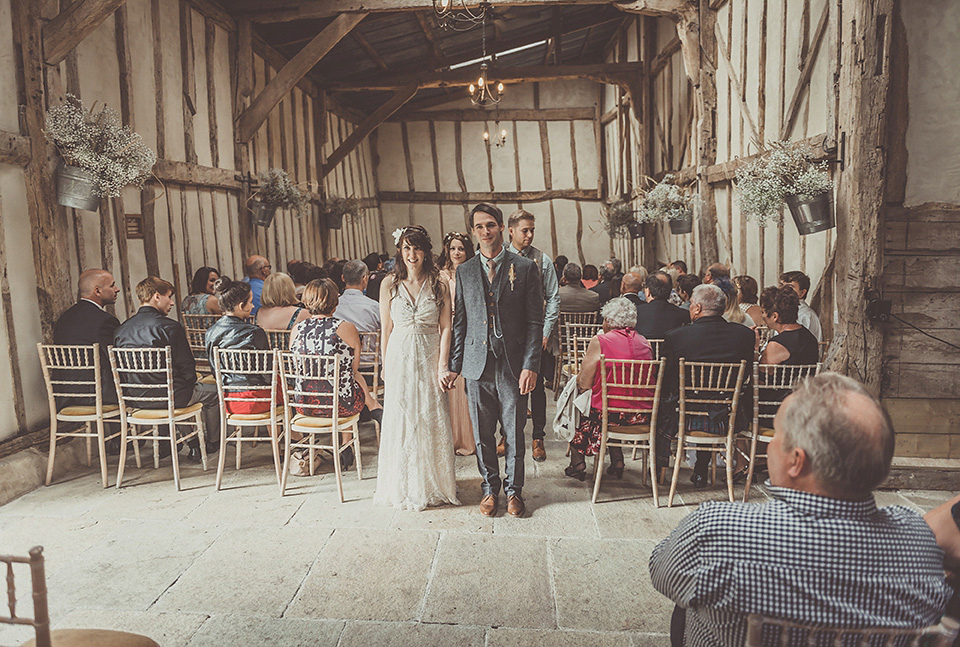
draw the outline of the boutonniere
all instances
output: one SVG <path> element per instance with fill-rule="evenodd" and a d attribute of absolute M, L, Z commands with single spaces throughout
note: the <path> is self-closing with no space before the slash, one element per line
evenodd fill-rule
<path fill-rule="evenodd" d="M 514 284 L 516 277 L 515 266 L 511 263 L 508 272 L 508 279 L 509 277 L 511 291 L 515 290 L 514 289 Z"/>

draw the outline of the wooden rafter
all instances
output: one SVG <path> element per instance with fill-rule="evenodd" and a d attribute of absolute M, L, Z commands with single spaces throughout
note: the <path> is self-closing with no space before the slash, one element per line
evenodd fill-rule
<path fill-rule="evenodd" d="M 429 45 L 434 59 L 434 68 L 444 67 L 448 64 L 437 40 L 424 12 L 418 12 L 414 14 L 423 34 Z"/>
<path fill-rule="evenodd" d="M 506 83 L 510 83 L 587 78 L 604 83 L 626 84 L 642 75 L 642 64 L 633 62 L 595 65 L 539 66 L 509 68 L 496 68 L 491 71 L 491 77 Z M 475 81 L 477 70 L 465 68 L 449 71 L 416 73 L 400 76 L 385 76 L 355 80 L 331 81 L 324 84 L 325 88 L 335 90 L 390 90 L 416 83 L 421 89 L 428 88 L 466 86 Z"/>
<path fill-rule="evenodd" d="M 830 2 L 825 4 L 810 47 L 804 60 L 802 70 L 786 114 L 784 116 L 780 131 L 780 139 L 784 139 L 788 136 L 799 111 L 800 101 L 808 86 L 814 65 L 828 22 Z"/>
<path fill-rule="evenodd" d="M 113 13 L 126 0 L 78 0 L 62 11 L 52 20 L 43 27 L 43 45 L 44 59 L 47 64 L 55 65 L 63 61 L 70 52 Z"/>
<path fill-rule="evenodd" d="M 551 39 L 553 60 L 555 65 L 562 65 L 562 42 L 563 36 L 562 23 L 562 8 L 558 6 L 553 8 L 551 21 L 552 23 L 552 35 Z"/>
<path fill-rule="evenodd" d="M 681 47 L 681 42 L 679 37 L 674 37 L 656 56 L 652 62 L 649 73 L 651 77 L 656 77 L 663 69 L 672 58 L 676 52 L 680 51 Z"/>
<path fill-rule="evenodd" d="M 739 104 L 740 109 L 750 131 L 751 141 L 761 145 L 755 120 L 747 104 L 743 97 L 742 87 L 739 79 L 731 63 L 728 49 L 722 34 L 722 29 L 717 22 L 715 30 L 720 60 L 722 61 L 733 86 L 734 92 Z"/>
<path fill-rule="evenodd" d="M 360 31 L 355 29 L 350 34 L 352 38 L 367 54 L 372 61 L 383 71 L 389 71 L 389 67 L 369 41 Z"/>
<path fill-rule="evenodd" d="M 400 89 L 386 102 L 375 111 L 354 130 L 329 157 L 322 167 L 321 172 L 321 178 L 327 175 L 375 129 L 384 121 L 415 95 L 418 89 L 416 85 L 411 85 Z"/>
<path fill-rule="evenodd" d="M 283 66 L 275 76 L 237 119 L 237 136 L 239 141 L 249 141 L 262 124 L 270 112 L 291 89 L 345 36 L 362 20 L 365 14 L 340 14 L 309 43 Z"/>
<path fill-rule="evenodd" d="M 538 202 L 555 199 L 562 199 L 596 201 L 600 199 L 598 189 L 553 189 L 551 190 L 499 192 L 436 192 L 414 191 L 401 192 L 393 191 L 380 191 L 380 202 L 424 203 L 442 203 L 447 202 L 461 204 L 465 202 L 469 203 L 484 202 Z"/>
<path fill-rule="evenodd" d="M 561 121 L 592 120 L 595 116 L 595 111 L 593 107 L 587 108 L 520 109 L 500 109 L 497 113 L 501 121 Z M 479 121 L 490 121 L 489 113 L 475 109 L 435 110 L 427 110 L 416 112 L 410 112 L 392 117 L 389 121 L 423 121 L 427 120 L 442 121 L 474 122 Z"/>

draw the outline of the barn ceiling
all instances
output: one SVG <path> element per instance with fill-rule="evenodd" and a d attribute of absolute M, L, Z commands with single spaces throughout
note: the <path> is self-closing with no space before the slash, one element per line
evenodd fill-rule
<path fill-rule="evenodd" d="M 371 12 L 307 74 L 321 88 L 332 82 L 378 80 L 395 76 L 455 69 L 473 61 L 469 68 L 478 70 L 481 53 L 481 26 L 462 32 L 442 29 L 432 10 Z M 553 64 L 560 65 L 601 63 L 605 46 L 623 21 L 631 17 L 610 4 L 550 6 L 511 6 L 497 8 L 495 1 L 486 28 L 487 54 L 497 54 L 496 65 L 507 67 Z M 234 5 L 223 3 L 226 9 L 237 16 L 251 19 L 255 30 L 264 40 L 289 59 L 332 21 L 333 17 L 300 19 L 272 22 L 270 18 L 285 4 L 283 0 L 259 0 L 255 5 L 241 0 Z M 372 112 L 392 94 L 382 91 L 331 91 L 341 103 L 367 114 Z M 451 89 L 420 89 L 417 101 L 443 96 Z"/>

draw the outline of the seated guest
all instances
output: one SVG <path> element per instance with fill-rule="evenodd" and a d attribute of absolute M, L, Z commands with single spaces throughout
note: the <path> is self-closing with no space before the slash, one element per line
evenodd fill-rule
<path fill-rule="evenodd" d="M 250 283 L 253 293 L 253 300 L 254 304 L 253 315 L 255 318 L 261 305 L 261 295 L 265 279 L 270 275 L 271 267 L 270 263 L 265 257 L 258 255 L 254 255 L 247 258 L 244 267 L 246 276 L 242 281 Z"/>
<path fill-rule="evenodd" d="M 726 306 L 726 297 L 717 285 L 703 284 L 694 288 L 689 315 L 692 324 L 665 332 L 661 353 L 667 359 L 662 389 L 660 422 L 658 422 L 657 464 L 665 468 L 669 459 L 671 442 L 678 432 L 677 406 L 680 386 L 679 358 L 694 362 L 723 362 L 736 363 L 747 360 L 747 375 L 751 375 L 756 333 L 747 327 L 725 321 L 722 316 Z M 687 430 L 721 434 L 727 434 L 727 412 L 718 410 L 714 416 L 687 416 Z M 697 455 L 692 481 L 697 488 L 706 487 L 710 453 L 701 450 Z M 748 409 L 741 398 L 738 420 L 742 425 L 749 417 L 746 413 Z"/>
<path fill-rule="evenodd" d="M 692 294 L 694 288 L 702 283 L 701 279 L 695 274 L 684 274 L 677 278 L 676 287 L 676 291 L 682 302 L 679 307 L 689 311 L 690 307 L 690 301 Z"/>
<path fill-rule="evenodd" d="M 173 284 L 156 277 L 147 277 L 136 286 L 136 293 L 141 305 L 138 311 L 117 328 L 114 335 L 114 345 L 119 348 L 135 348 L 144 347 L 157 348 L 170 347 L 173 377 L 174 401 L 175 408 L 184 408 L 199 402 L 203 404 L 203 418 L 208 452 L 216 451 L 219 442 L 219 418 L 218 397 L 216 385 L 198 384 L 195 361 L 182 324 L 166 316 L 175 304 Z M 160 384 L 166 380 L 164 374 L 125 374 L 124 379 L 136 384 Z M 191 458 L 199 459 L 199 445 L 194 438 L 191 444 Z M 164 403 L 145 401 L 140 404 L 144 408 L 164 408 Z M 156 396 L 158 390 L 152 389 L 139 395 Z"/>
<path fill-rule="evenodd" d="M 678 271 L 679 276 L 683 276 L 688 274 L 688 267 L 684 260 L 677 260 L 669 264 L 670 266 Z"/>
<path fill-rule="evenodd" d="M 730 279 L 730 271 L 728 267 L 719 262 L 709 265 L 704 276 L 703 283 L 712 284 L 718 279 L 723 278 Z"/>
<path fill-rule="evenodd" d="M 210 366 L 215 366 L 214 357 L 214 348 L 228 349 L 270 350 L 267 336 L 263 329 L 246 321 L 253 309 L 252 291 L 249 284 L 241 281 L 234 281 L 227 277 L 222 277 L 216 283 L 215 290 L 221 306 L 224 310 L 224 316 L 219 319 L 206 331 L 204 339 Z M 270 410 L 270 402 L 257 402 L 245 403 L 230 401 L 225 403 L 228 413 L 239 414 L 265 413 Z M 225 385 L 270 386 L 260 376 L 240 375 L 224 375 L 223 380 Z M 269 397 L 269 390 L 259 389 L 252 389 L 248 391 L 231 391 L 227 394 L 231 397 L 245 397 L 256 398 Z M 280 402 L 279 396 L 276 401 Z"/>
<path fill-rule="evenodd" d="M 311 316 L 294 327 L 290 344 L 291 352 L 306 355 L 339 356 L 340 367 L 339 404 L 338 416 L 347 417 L 359 414 L 366 404 L 376 418 L 382 415 L 382 406 L 369 392 L 366 382 L 359 373 L 360 337 L 354 324 L 333 316 L 339 300 L 336 284 L 330 279 L 309 282 L 304 292 L 303 301 Z M 296 408 L 299 413 L 315 417 L 332 417 L 328 400 L 303 396 L 298 398 L 302 406 Z M 323 380 L 316 384 L 312 381 L 297 385 L 298 390 L 328 393 L 331 385 Z M 343 469 L 349 469 L 354 459 L 352 447 L 341 453 Z M 351 442 L 351 433 L 344 433 L 341 438 L 342 445 Z M 292 473 L 303 472 L 304 464 L 292 466 Z M 309 457 L 298 457 L 301 462 Z"/>
<path fill-rule="evenodd" d="M 292 268 L 292 272 L 288 272 L 295 285 L 295 293 L 298 300 L 301 296 L 306 284 L 311 280 L 310 275 L 312 269 L 316 267 L 312 263 L 300 262 Z"/>
<path fill-rule="evenodd" d="M 115 304 L 119 291 L 110 272 L 100 269 L 89 269 L 80 274 L 78 286 L 79 301 L 64 312 L 55 323 L 53 333 L 53 343 L 61 345 L 84 345 L 99 344 L 102 392 L 102 403 L 116 404 L 118 400 L 110 365 L 108 347 L 113 344 L 113 334 L 120 324 L 117 318 L 105 310 L 103 306 Z M 92 381 L 93 375 L 86 376 L 77 371 L 67 371 L 68 375 L 59 375 L 53 379 L 67 379 L 79 381 Z M 72 398 L 58 406 L 94 405 L 94 396 L 88 399 Z M 85 385 L 77 385 L 76 393 L 93 393 L 93 387 Z"/>
<path fill-rule="evenodd" d="M 643 291 L 643 287 L 645 284 L 646 279 L 649 274 L 647 269 L 641 265 L 636 265 L 629 268 L 628 272 L 636 274 L 639 276 L 641 282 L 641 286 L 639 290 L 641 297 L 644 297 Z"/>
<path fill-rule="evenodd" d="M 343 259 L 336 259 L 328 271 L 328 276 L 336 285 L 340 294 L 342 294 L 345 287 L 342 274 L 344 266 L 346 265 L 347 261 Z"/>
<path fill-rule="evenodd" d="M 729 278 L 723 277 L 714 279 L 713 284 L 722 290 L 726 299 L 726 306 L 723 317 L 726 321 L 739 324 L 751 328 L 757 326 L 756 322 L 741 310 L 738 304 L 738 292 L 733 282 Z"/>
<path fill-rule="evenodd" d="M 815 364 L 819 362 L 819 347 L 816 339 L 811 332 L 797 322 L 797 315 L 800 301 L 795 291 L 789 287 L 767 287 L 760 296 L 764 324 L 777 334 L 769 340 L 759 359 L 761 364 L 781 364 L 796 365 Z"/>
<path fill-rule="evenodd" d="M 598 294 L 601 307 L 613 297 L 618 296 L 618 292 L 615 292 L 614 288 L 619 289 L 620 278 L 615 275 L 612 268 L 605 265 L 600 271 L 599 282 L 589 289 Z"/>
<path fill-rule="evenodd" d="M 689 323 L 691 319 L 689 312 L 668 302 L 671 291 L 670 277 L 664 272 L 658 270 L 647 277 L 645 291 L 647 302 L 637 308 L 637 316 L 636 331 L 648 339 L 664 339 L 666 332 Z"/>
<path fill-rule="evenodd" d="M 762 321 L 763 310 L 758 304 L 758 296 L 759 290 L 757 281 L 753 277 L 746 275 L 741 275 L 733 278 L 733 283 L 737 291 L 737 303 L 740 310 L 756 324 L 760 325 Z"/>
<path fill-rule="evenodd" d="M 222 314 L 217 298 L 214 294 L 214 285 L 220 276 L 217 269 L 210 267 L 201 267 L 196 271 L 192 280 L 190 294 L 182 302 L 180 308 L 180 314 Z"/>
<path fill-rule="evenodd" d="M 640 274 L 630 271 L 626 273 L 621 281 L 621 296 L 625 297 L 638 308 L 646 302 L 646 297 L 644 292 L 644 279 L 641 279 Z"/>
<path fill-rule="evenodd" d="M 667 274 L 671 281 L 671 290 L 670 295 L 668 298 L 668 303 L 679 307 L 683 302 L 676 290 L 677 282 L 680 275 L 676 269 L 668 265 L 661 269 L 661 271 Z"/>
<path fill-rule="evenodd" d="M 810 286 L 810 280 L 808 276 L 800 271 L 792 271 L 781 274 L 779 278 L 780 287 L 789 286 L 796 292 L 800 299 L 800 304 L 797 321 L 811 332 L 816 338 L 818 342 L 822 341 L 822 330 L 821 323 L 816 312 L 806 303 L 805 298 L 807 296 Z"/>
<path fill-rule="evenodd" d="M 558 283 L 562 277 L 562 271 L 563 269 L 569 261 L 568 257 L 562 254 L 557 256 L 553 263 L 554 268 Z"/>
<path fill-rule="evenodd" d="M 638 360 L 650 360 L 653 355 L 651 345 L 634 328 L 636 321 L 636 306 L 625 298 L 619 297 L 613 299 L 602 308 L 603 332 L 597 334 L 589 342 L 577 380 L 578 390 L 592 389 L 590 415 L 581 421 L 570 443 L 570 464 L 565 470 L 565 475 L 584 480 L 586 467 L 585 456 L 592 456 L 599 452 L 602 434 L 602 409 L 601 374 L 598 370 L 601 355 L 609 359 Z M 616 389 L 607 392 L 612 406 L 637 409 L 636 414 L 609 413 L 608 425 L 634 425 L 648 422 L 652 402 L 632 402 L 615 399 Z M 618 447 L 608 447 L 611 463 L 607 473 L 615 478 L 622 478 L 624 466 L 622 449 Z M 613 367 L 608 369 L 607 377 L 612 379 Z"/>
<path fill-rule="evenodd" d="M 894 450 L 894 432 L 889 418 L 877 400 L 855 380 L 832 372 L 804 380 L 782 404 L 774 421 L 775 434 L 768 450 L 771 502 L 747 505 L 720 501 L 703 503 L 654 549 L 649 564 L 653 586 L 686 612 L 683 645 L 743 646 L 748 615 L 754 613 L 808 625 L 833 625 L 843 627 L 924 627 L 937 622 L 953 592 L 944 580 L 943 553 L 919 513 L 901 506 L 878 508 L 871 492 L 887 478 Z"/>
<path fill-rule="evenodd" d="M 581 268 L 575 263 L 568 263 L 564 268 L 560 286 L 558 290 L 560 301 L 560 312 L 598 312 L 600 308 L 598 294 L 584 287 L 582 282 Z"/>
<path fill-rule="evenodd" d="M 583 273 L 582 281 L 584 288 L 591 289 L 597 285 L 599 281 L 599 273 L 598 268 L 594 265 L 588 264 L 583 266 L 582 275 Z"/>
<path fill-rule="evenodd" d="M 345 264 L 342 273 L 345 289 L 339 300 L 334 316 L 353 323 L 359 332 L 370 332 L 379 331 L 381 327 L 380 311 L 378 302 L 365 296 L 364 292 L 367 288 L 369 273 L 367 266 L 363 261 L 353 260 Z"/>
<path fill-rule="evenodd" d="M 298 300 L 295 293 L 295 286 L 292 279 L 285 273 L 280 272 L 269 275 L 263 284 L 262 305 L 256 316 L 256 324 L 265 330 L 291 330 L 295 324 L 308 318 L 310 314 Z"/>
<path fill-rule="evenodd" d="M 379 303 L 379 293 L 382 282 L 387 273 L 384 267 L 385 257 L 374 252 L 368 255 L 363 259 L 370 272 L 365 295 Z"/>

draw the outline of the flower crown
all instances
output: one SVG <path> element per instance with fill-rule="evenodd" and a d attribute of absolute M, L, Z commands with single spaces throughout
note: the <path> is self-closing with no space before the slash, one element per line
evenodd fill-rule
<path fill-rule="evenodd" d="M 407 233 L 411 231 L 418 231 L 423 234 L 427 241 L 428 246 L 430 242 L 430 237 L 425 228 L 419 225 L 410 225 L 412 226 L 402 227 L 394 230 L 393 235 L 395 245 L 399 247 L 401 238 Z"/>
<path fill-rule="evenodd" d="M 451 231 L 444 236 L 443 241 L 443 245 L 446 246 L 454 240 L 459 240 L 469 245 L 469 239 L 466 234 L 459 232 L 455 231 Z"/>

